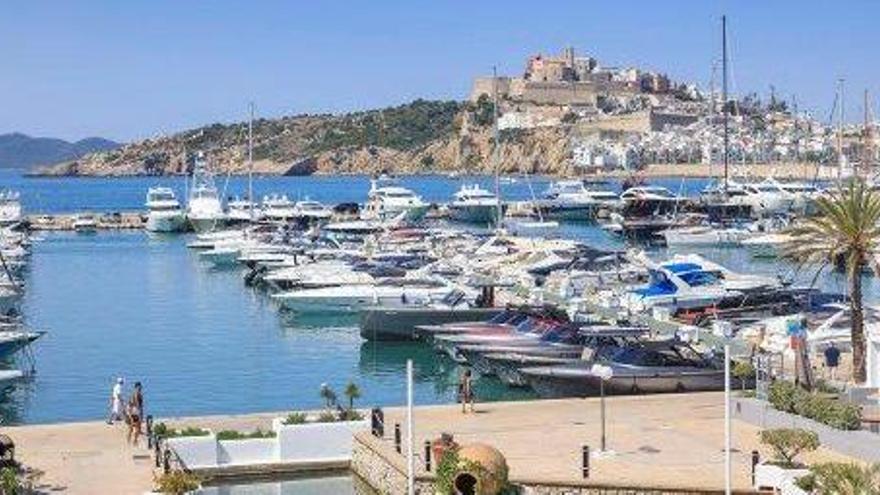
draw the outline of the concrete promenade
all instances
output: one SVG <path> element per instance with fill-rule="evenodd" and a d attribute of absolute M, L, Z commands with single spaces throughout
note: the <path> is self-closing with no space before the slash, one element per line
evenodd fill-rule
<path fill-rule="evenodd" d="M 704 393 L 609 398 L 607 403 L 608 445 L 616 454 L 593 460 L 591 481 L 640 486 L 679 486 L 699 488 L 720 488 L 723 480 L 723 393 Z M 476 414 L 461 414 L 459 405 L 419 407 L 415 412 L 417 452 L 421 452 L 424 441 L 450 431 L 459 443 L 479 441 L 495 445 L 508 458 L 513 480 L 538 480 L 564 482 L 582 482 L 580 467 L 581 447 L 586 444 L 595 450 L 599 447 L 599 399 L 569 399 L 563 400 L 477 404 Z M 43 490 L 68 494 L 93 494 L 98 493 L 141 494 L 152 488 L 152 460 L 143 444 L 138 449 L 125 444 L 124 425 L 109 426 L 103 422 L 33 425 L 1 428 L 16 442 L 18 460 L 45 471 Z M 258 427 L 269 430 L 272 418 L 287 414 L 279 413 L 156 419 L 175 427 L 196 426 L 213 430 L 232 429 L 251 431 Z M 742 421 L 734 421 L 735 487 L 748 489 L 750 452 L 759 448 L 757 427 Z M 394 422 L 403 423 L 403 410 L 386 409 L 386 442 L 392 442 Z M 804 461 L 849 460 L 844 456 L 821 448 L 817 453 L 804 456 Z"/>

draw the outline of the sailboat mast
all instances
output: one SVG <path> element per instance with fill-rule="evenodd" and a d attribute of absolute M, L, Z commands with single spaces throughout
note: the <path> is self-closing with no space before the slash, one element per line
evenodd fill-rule
<path fill-rule="evenodd" d="M 253 101 L 249 105 L 249 114 L 250 114 L 248 126 L 248 193 L 249 211 L 251 222 L 254 218 L 253 182 L 253 130 L 254 108 Z"/>
<path fill-rule="evenodd" d="M 844 78 L 838 78 L 838 118 L 837 141 L 838 167 L 838 174 L 839 178 L 843 177 L 844 156 L 843 153 L 843 132 L 844 110 Z"/>
<path fill-rule="evenodd" d="M 723 123 L 723 144 L 724 148 L 723 155 L 724 177 L 724 191 L 726 195 L 728 191 L 729 167 L 729 122 L 728 97 L 728 72 L 726 24 L 726 15 L 722 15 L 722 20 L 722 101 Z"/>
<path fill-rule="evenodd" d="M 495 188 L 497 215 L 496 227 L 501 228 L 503 218 L 500 188 L 499 170 L 500 166 L 499 159 L 500 143 L 499 138 L 498 115 L 497 80 L 497 69 L 493 65 L 493 131 L 494 135 L 493 152 L 493 163 L 495 175 Z"/>

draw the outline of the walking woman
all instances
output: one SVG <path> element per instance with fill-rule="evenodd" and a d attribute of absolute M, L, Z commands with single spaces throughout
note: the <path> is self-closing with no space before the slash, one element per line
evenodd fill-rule
<path fill-rule="evenodd" d="M 143 400 L 142 387 L 140 382 L 135 382 L 134 389 L 129 401 L 128 406 L 129 427 L 128 438 L 129 443 L 136 446 L 140 436 L 143 418 L 144 405 Z"/>

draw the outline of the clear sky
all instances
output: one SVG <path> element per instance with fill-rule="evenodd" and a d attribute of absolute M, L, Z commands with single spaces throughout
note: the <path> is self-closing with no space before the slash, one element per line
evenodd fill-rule
<path fill-rule="evenodd" d="M 772 83 L 781 96 L 796 94 L 801 104 L 825 118 L 833 101 L 835 79 L 846 77 L 848 116 L 861 119 L 863 89 L 879 94 L 877 52 L 880 42 L 880 1 L 665 1 L 446 1 L 414 0 L 314 1 L 204 0 L 48 1 L 4 2 L 0 21 L 0 133 L 14 131 L 73 139 L 95 135 L 130 141 L 218 121 L 245 120 L 247 102 L 253 100 L 263 117 L 306 112 L 335 112 L 401 103 L 419 97 L 431 99 L 465 99 L 474 75 L 488 74 L 496 64 L 500 73 L 520 74 L 528 54 L 556 52 L 567 43 L 598 58 L 605 65 L 634 65 L 666 72 L 675 79 L 708 84 L 713 60 L 720 59 L 720 14 L 729 14 L 733 86 L 737 93 L 756 91 L 766 96 Z"/>

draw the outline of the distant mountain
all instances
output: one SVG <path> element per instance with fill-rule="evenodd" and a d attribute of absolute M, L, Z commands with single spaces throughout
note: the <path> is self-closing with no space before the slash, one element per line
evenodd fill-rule
<path fill-rule="evenodd" d="M 45 165 L 74 160 L 91 153 L 119 148 L 120 144 L 109 140 L 97 137 L 90 137 L 74 142 L 54 138 L 32 137 L 19 133 L 12 133 L 8 134 L 0 134 L 0 168 L 31 168 L 38 165 Z"/>

